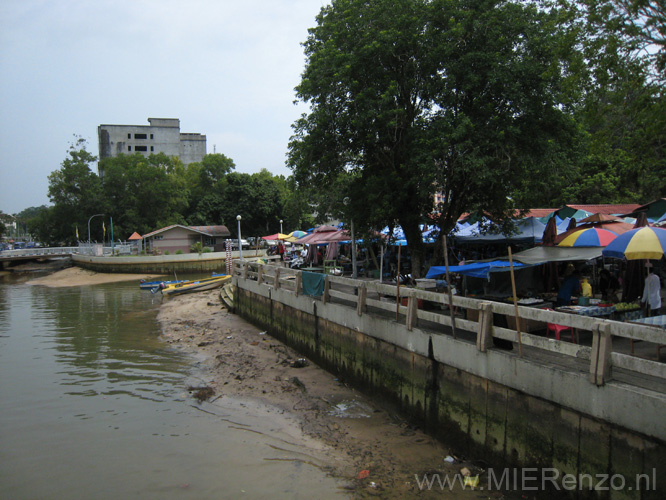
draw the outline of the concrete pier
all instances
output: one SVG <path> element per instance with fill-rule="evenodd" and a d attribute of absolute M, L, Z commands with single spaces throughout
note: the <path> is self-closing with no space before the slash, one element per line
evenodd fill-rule
<path fill-rule="evenodd" d="M 611 339 L 616 336 L 654 341 L 661 339 L 659 332 L 616 322 L 519 307 L 521 319 L 564 322 L 590 333 L 592 346 L 574 345 L 523 333 L 519 340 L 515 330 L 494 326 L 483 314 L 512 315 L 515 307 L 492 303 L 491 308 L 473 299 L 454 297 L 454 305 L 461 310 L 476 311 L 478 320 L 456 319 L 457 338 L 452 337 L 450 313 L 417 309 L 416 300 L 436 305 L 447 305 L 447 295 L 413 289 L 403 289 L 408 306 L 395 306 L 396 287 L 328 276 L 323 297 L 303 296 L 299 277 L 288 270 L 247 264 L 235 269 L 236 294 L 234 298 L 236 312 L 367 394 L 387 400 L 435 436 L 465 454 L 482 457 L 489 463 L 523 475 L 526 470 L 539 477 L 535 498 L 666 498 L 666 378 L 662 364 L 635 359 L 612 350 Z M 622 489 L 599 484 L 604 475 L 624 480 Z M 492 338 L 508 340 L 511 350 L 493 347 Z M 379 297 L 394 294 L 390 302 Z M 518 339 L 522 345 L 522 356 L 517 349 Z M 634 484 L 639 477 L 648 483 Z M 481 338 L 490 334 L 490 342 Z"/>

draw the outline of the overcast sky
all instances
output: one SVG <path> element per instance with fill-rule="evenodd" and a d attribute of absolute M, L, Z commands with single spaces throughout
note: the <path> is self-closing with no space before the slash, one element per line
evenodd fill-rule
<path fill-rule="evenodd" d="M 12 214 L 31 206 L 47 204 L 48 174 L 59 168 L 75 135 L 85 138 L 92 153 L 98 155 L 97 126 L 101 124 L 148 125 L 147 118 L 180 118 L 181 132 L 206 134 L 208 153 L 223 153 L 235 162 L 237 172 L 254 173 L 265 167 L 274 174 L 291 174 L 284 164 L 292 124 L 306 108 L 294 105 L 294 91 L 304 67 L 303 43 L 325 0 L 0 0 L 0 211 Z"/>

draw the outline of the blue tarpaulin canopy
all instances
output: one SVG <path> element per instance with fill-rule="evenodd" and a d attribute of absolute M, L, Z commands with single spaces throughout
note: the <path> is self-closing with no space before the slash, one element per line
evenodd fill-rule
<path fill-rule="evenodd" d="M 464 274 L 462 275 L 489 279 L 489 272 L 510 271 L 510 261 L 497 260 L 490 262 L 482 262 L 456 266 L 449 266 L 449 272 L 453 273 Z M 446 266 L 432 266 L 429 270 L 426 276 L 427 279 L 435 278 L 446 274 Z M 518 262 L 514 262 L 514 268 L 518 269 L 530 266 Z"/>
<path fill-rule="evenodd" d="M 505 235 L 501 233 L 488 232 L 484 232 L 484 227 L 487 228 L 491 222 L 486 219 L 480 222 L 465 226 L 461 224 L 457 225 L 456 230 L 451 235 L 458 243 L 488 243 L 511 242 L 522 242 L 536 244 L 542 240 L 545 224 L 541 221 L 533 217 L 529 217 L 524 219 L 515 220 L 515 234 Z"/>

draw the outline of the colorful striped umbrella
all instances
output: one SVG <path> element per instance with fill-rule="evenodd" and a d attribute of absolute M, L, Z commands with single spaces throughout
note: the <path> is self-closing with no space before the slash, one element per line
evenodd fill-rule
<path fill-rule="evenodd" d="M 286 241 L 292 242 L 296 242 L 299 239 L 309 234 L 304 231 L 297 230 L 295 231 L 294 231 L 288 235 L 287 236 Z"/>
<path fill-rule="evenodd" d="M 563 239 L 558 245 L 564 247 L 602 247 L 606 246 L 619 236 L 615 232 L 605 229 L 593 227 L 594 228 L 586 228 L 574 231 Z"/>
<path fill-rule="evenodd" d="M 666 229 L 655 227 L 640 227 L 626 232 L 620 235 L 607 246 L 602 252 L 603 256 L 630 260 L 649 259 L 661 259 L 664 255 L 666 247 Z"/>

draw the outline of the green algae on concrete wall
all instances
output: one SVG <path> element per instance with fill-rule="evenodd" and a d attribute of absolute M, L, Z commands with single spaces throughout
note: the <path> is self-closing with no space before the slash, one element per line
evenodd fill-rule
<path fill-rule="evenodd" d="M 317 303 L 313 314 L 246 292 L 237 292 L 239 299 L 239 313 L 251 321 L 261 323 L 270 333 L 361 390 L 397 404 L 405 413 L 456 451 L 482 456 L 496 466 L 519 468 L 539 468 L 539 473 L 556 471 L 560 479 L 567 474 L 574 477 L 607 473 L 622 473 L 628 481 L 641 474 L 651 475 L 657 469 L 659 478 L 663 478 L 666 459 L 666 449 L 630 432 L 620 429 L 565 408 L 436 361 L 432 357 L 431 348 L 428 357 L 420 355 L 348 327 L 317 317 Z M 534 498 L 552 498 L 554 494 L 576 498 L 618 498 L 638 499 L 663 498 L 664 486 L 652 484 L 650 490 L 624 490 L 620 492 L 579 491 L 567 492 L 560 487 L 536 493 Z"/>

